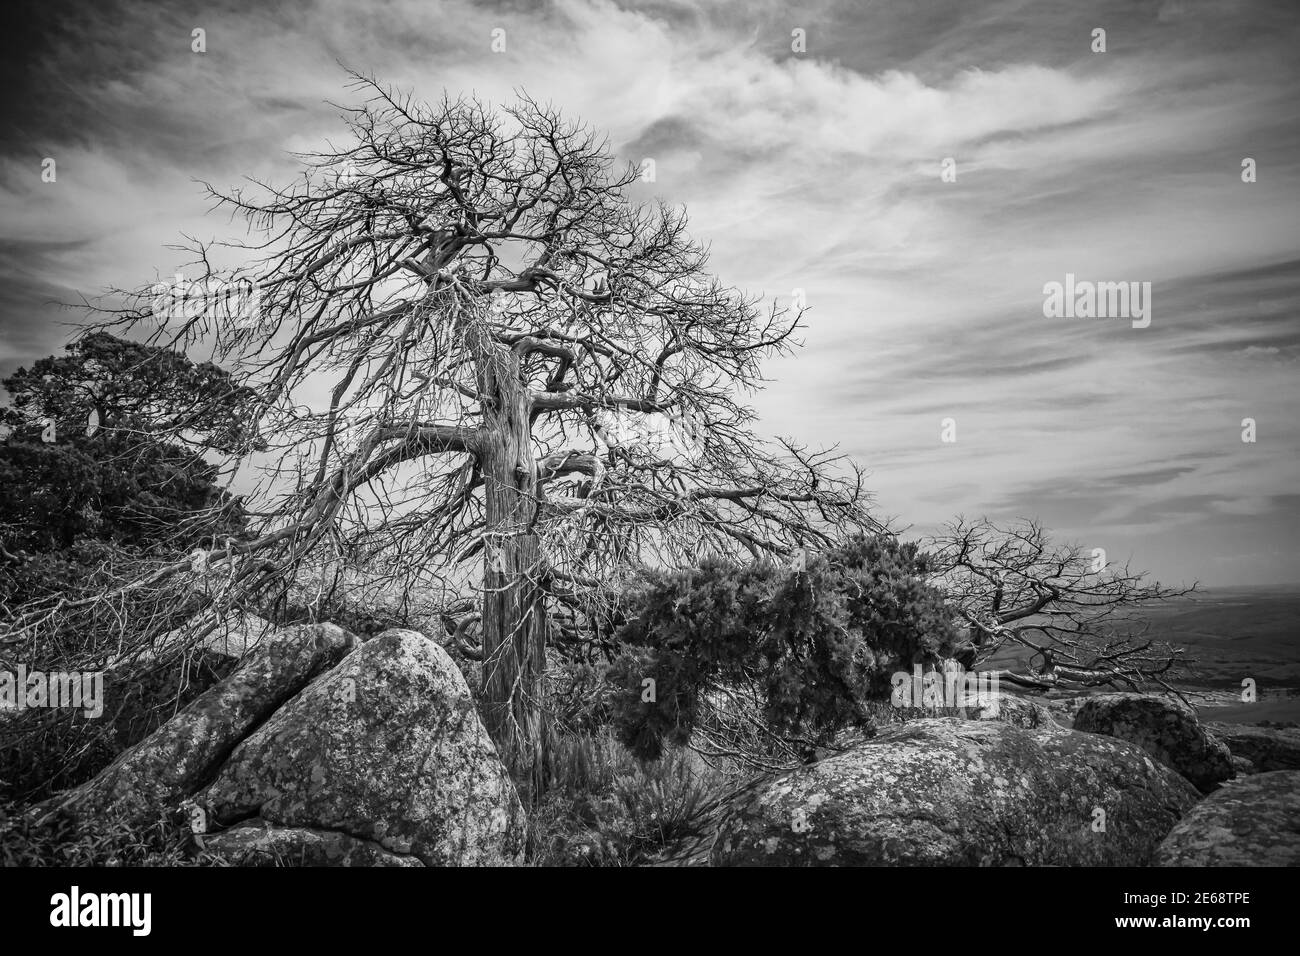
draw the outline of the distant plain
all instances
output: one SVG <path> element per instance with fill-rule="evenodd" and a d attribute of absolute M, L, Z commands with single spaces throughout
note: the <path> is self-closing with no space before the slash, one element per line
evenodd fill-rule
<path fill-rule="evenodd" d="M 1189 595 L 1143 608 L 1132 616 L 1131 623 L 1136 630 L 1146 627 L 1144 638 L 1182 648 L 1189 665 L 1174 683 L 1207 719 L 1237 723 L 1300 722 L 1300 588 L 1236 587 L 1200 589 Z M 1007 667 L 1026 658 L 1024 651 L 997 654 L 986 666 Z M 1255 702 L 1243 702 L 1243 680 L 1254 680 Z"/>

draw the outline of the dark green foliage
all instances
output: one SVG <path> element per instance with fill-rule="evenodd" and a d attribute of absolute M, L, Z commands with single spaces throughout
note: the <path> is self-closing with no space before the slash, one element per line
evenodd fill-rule
<path fill-rule="evenodd" d="M 868 701 L 888 694 L 892 672 L 935 662 L 956 636 L 941 593 L 925 582 L 926 560 L 916 547 L 889 537 L 857 537 L 826 553 L 808 556 L 806 571 L 796 571 L 767 563 L 740 567 L 717 561 L 706 562 L 697 570 L 653 574 L 640 597 L 640 609 L 617 635 L 625 648 L 609 672 L 621 691 L 615 701 L 615 722 L 623 742 L 639 757 L 656 758 L 666 743 L 684 744 L 696 723 L 704 695 L 721 686 L 755 687 L 761 697 L 763 717 L 773 734 L 809 733 L 826 741 L 842 728 L 869 724 Z M 644 680 L 654 680 L 654 701 L 649 700 Z"/>
<path fill-rule="evenodd" d="M 7 433 L 0 445 L 0 542 L 8 553 L 7 563 L 69 549 L 80 540 L 93 539 L 135 549 L 164 544 L 182 551 L 225 535 L 238 535 L 246 520 L 239 505 L 215 485 L 218 469 L 204 458 L 204 450 L 233 451 L 238 445 L 250 395 L 232 385 L 227 374 L 209 363 L 195 365 L 179 354 L 97 333 L 69 346 L 69 356 L 45 358 L 3 380 L 12 404 L 0 411 L 0 421 Z M 31 594 L 12 581 L 4 596 L 18 603 Z M 57 561 L 49 566 L 57 577 Z"/>
<path fill-rule="evenodd" d="M 78 540 L 88 538 L 110 541 L 129 547 L 143 547 L 162 540 L 182 550 L 222 536 L 236 534 L 243 521 L 238 508 L 214 484 L 218 470 L 191 451 L 133 436 L 113 434 L 88 438 L 83 433 L 52 444 L 12 437 L 0 444 L 0 510 L 5 548 L 11 552 L 48 552 L 71 547 Z"/>
<path fill-rule="evenodd" d="M 121 339 L 104 332 L 95 332 L 67 346 L 67 356 L 51 356 L 35 362 L 31 369 L 20 369 L 2 383 L 11 395 L 12 406 L 0 412 L 0 422 L 19 431 L 22 437 L 39 440 L 38 419 L 49 418 L 56 422 L 60 440 L 86 431 L 90 411 L 96 412 L 99 428 L 105 433 L 163 436 L 182 444 L 229 454 L 252 444 L 251 421 L 254 406 L 252 390 L 234 384 L 227 372 L 210 362 L 196 363 L 180 353 L 164 348 Z"/>

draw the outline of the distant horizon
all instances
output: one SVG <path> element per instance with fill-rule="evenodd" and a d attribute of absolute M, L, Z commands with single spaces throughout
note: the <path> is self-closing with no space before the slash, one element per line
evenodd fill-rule
<path fill-rule="evenodd" d="M 1244 591 L 1248 590 L 1259 591 L 1295 591 L 1300 592 L 1300 583 L 1278 583 L 1276 584 L 1238 584 L 1234 585 L 1206 584 L 1199 585 L 1196 592 L 1182 596 L 1189 597 L 1195 597 L 1197 593 L 1203 593 L 1211 590 L 1218 591 Z"/>

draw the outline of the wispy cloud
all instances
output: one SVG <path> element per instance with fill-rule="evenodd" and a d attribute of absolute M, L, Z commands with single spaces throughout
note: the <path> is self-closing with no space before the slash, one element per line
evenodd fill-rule
<path fill-rule="evenodd" d="M 882 509 L 926 529 L 956 513 L 1035 514 L 1067 536 L 1096 542 L 1175 579 L 1294 582 L 1300 574 L 1300 523 L 1294 494 L 1300 436 L 1294 405 L 1300 295 L 1300 132 L 1294 117 L 1300 13 L 1261 2 L 1057 2 L 813 3 L 792 14 L 783 3 L 621 4 L 588 0 L 520 4 L 305 1 L 287 4 L 88 5 L 75 17 L 38 20 L 0 154 L 0 275 L 4 282 L 0 371 L 62 346 L 66 316 L 44 304 L 168 274 L 181 260 L 163 247 L 181 235 L 228 236 L 230 223 L 208 215 L 196 179 L 223 185 L 293 173 L 291 150 L 314 149 L 340 130 L 331 100 L 345 100 L 341 62 L 428 97 L 465 93 L 504 102 L 520 87 L 603 130 L 623 160 L 656 159 L 657 181 L 636 191 L 686 204 L 723 280 L 786 302 L 798 287 L 810 303 L 802 355 L 772 365 L 773 383 L 755 399 L 768 430 L 841 445 L 870 468 Z M 1093 280 L 1152 282 L 1153 323 L 1145 330 L 1114 320 L 1043 318 L 1043 285 L 1069 274 Z M 40 182 L 42 157 L 58 160 L 58 184 Z M 958 442 L 940 443 L 940 419 L 956 418 Z M 206 29 L 208 53 L 190 53 L 190 30 Z M 1240 442 L 1242 418 L 1258 422 L 1258 442 Z M 1090 52 L 1093 28 L 1107 29 L 1107 53 Z M 1257 161 L 1258 182 L 1240 181 L 1244 157 Z M 791 51 L 791 30 L 806 30 L 807 53 Z M 506 52 L 491 52 L 492 29 L 506 29 Z M 939 177 L 946 157 L 955 160 L 956 182 Z"/>

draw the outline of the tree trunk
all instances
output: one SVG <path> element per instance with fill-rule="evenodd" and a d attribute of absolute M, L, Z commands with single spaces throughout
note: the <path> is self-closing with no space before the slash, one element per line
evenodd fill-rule
<path fill-rule="evenodd" d="M 546 620 L 542 581 L 544 569 L 538 539 L 532 528 L 537 508 L 537 477 L 529 420 L 528 394 L 519 377 L 519 357 L 512 352 L 481 342 L 487 360 L 479 364 L 479 383 L 484 395 L 490 397 L 484 416 L 488 439 L 481 458 L 485 485 L 486 523 L 484 553 L 482 707 L 485 724 L 527 803 L 544 791 L 547 766 L 545 717 L 542 706 L 543 677 L 545 668 Z"/>
<path fill-rule="evenodd" d="M 538 582 L 540 569 L 538 539 L 533 534 L 515 534 L 489 540 L 488 547 L 497 552 L 487 558 L 482 624 L 483 642 L 483 716 L 488 730 L 521 789 L 521 796 L 529 801 L 544 791 L 546 763 L 544 714 L 540 703 L 545 663 L 546 620 Z"/>

